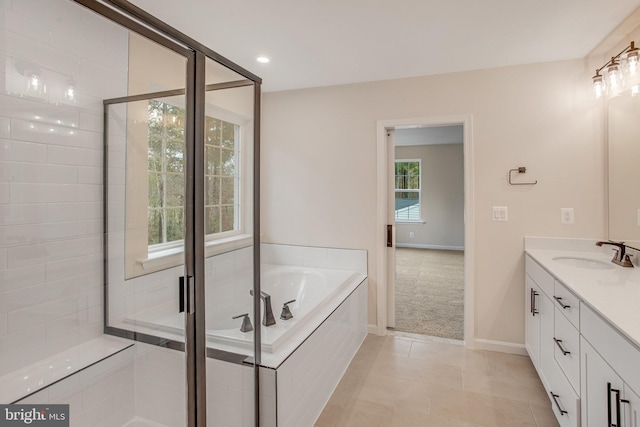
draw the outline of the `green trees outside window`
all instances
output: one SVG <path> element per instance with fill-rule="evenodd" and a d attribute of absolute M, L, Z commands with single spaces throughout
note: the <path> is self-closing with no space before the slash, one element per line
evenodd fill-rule
<path fill-rule="evenodd" d="M 420 161 L 416 160 L 397 160 L 395 163 L 395 219 L 399 221 L 419 221 L 421 218 L 420 205 Z"/>
<path fill-rule="evenodd" d="M 161 101 L 153 100 L 149 102 L 148 169 L 148 246 L 167 243 L 184 239 L 185 169 L 185 110 Z M 238 125 L 207 116 L 205 120 L 205 154 L 206 158 L 205 183 L 205 233 L 209 235 L 236 230 L 238 226 L 238 170 L 237 163 L 239 131 Z"/>

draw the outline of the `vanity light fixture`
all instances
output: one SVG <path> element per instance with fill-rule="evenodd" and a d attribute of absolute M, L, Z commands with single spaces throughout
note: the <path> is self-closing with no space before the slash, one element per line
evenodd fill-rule
<path fill-rule="evenodd" d="M 64 89 L 64 96 L 65 100 L 69 102 L 74 103 L 76 102 L 76 85 L 74 80 L 70 79 L 69 79 L 65 88 Z"/>
<path fill-rule="evenodd" d="M 640 50 L 635 45 L 634 40 L 620 52 L 614 56 L 601 67 L 597 69 L 595 74 L 592 78 L 592 82 L 596 98 L 597 100 L 605 94 L 615 96 L 630 88 L 632 95 L 638 94 L 638 76 L 640 73 Z"/>

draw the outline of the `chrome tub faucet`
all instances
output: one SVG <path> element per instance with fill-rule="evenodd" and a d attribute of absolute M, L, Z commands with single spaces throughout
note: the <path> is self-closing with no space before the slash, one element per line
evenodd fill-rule
<path fill-rule="evenodd" d="M 273 315 L 271 303 L 271 296 L 262 290 L 260 293 L 260 297 L 264 303 L 264 312 L 262 322 L 263 326 L 270 326 L 276 324 L 275 319 Z M 255 295 L 251 289 L 249 292 L 251 296 Z"/>
<path fill-rule="evenodd" d="M 232 319 L 237 319 L 242 317 L 243 319 L 242 326 L 241 324 L 240 331 L 243 332 L 248 332 L 253 331 L 253 327 L 250 320 L 249 315 L 248 313 L 245 313 L 232 317 Z"/>

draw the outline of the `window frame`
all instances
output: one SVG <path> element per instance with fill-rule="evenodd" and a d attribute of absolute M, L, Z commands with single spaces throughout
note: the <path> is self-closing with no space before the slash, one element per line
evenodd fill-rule
<path fill-rule="evenodd" d="M 407 224 L 424 223 L 423 217 L 422 200 L 422 168 L 421 159 L 395 159 L 394 166 L 394 219 L 395 223 L 405 223 Z M 397 214 L 398 210 L 395 207 L 395 200 L 397 200 L 396 195 L 399 192 L 403 192 L 418 193 L 418 208 L 419 214 L 417 219 L 412 219 L 406 218 L 398 219 Z M 396 167 L 398 163 L 418 163 L 418 189 L 397 189 L 397 182 Z"/>

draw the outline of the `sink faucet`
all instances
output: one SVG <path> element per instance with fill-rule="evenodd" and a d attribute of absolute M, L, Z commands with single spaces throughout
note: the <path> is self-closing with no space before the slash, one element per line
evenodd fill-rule
<path fill-rule="evenodd" d="M 265 326 L 270 326 L 276 324 L 275 319 L 273 315 L 271 303 L 271 296 L 262 290 L 260 293 L 260 298 L 263 300 L 265 309 L 263 316 L 262 323 Z M 251 296 L 255 295 L 251 289 L 249 292 Z"/>
<path fill-rule="evenodd" d="M 614 255 L 612 262 L 623 267 L 634 268 L 630 258 L 630 255 L 626 253 L 626 249 L 629 248 L 636 250 L 638 249 L 625 245 L 624 242 L 604 241 L 600 241 L 596 242 L 596 246 L 610 245 L 616 247 Z"/>

